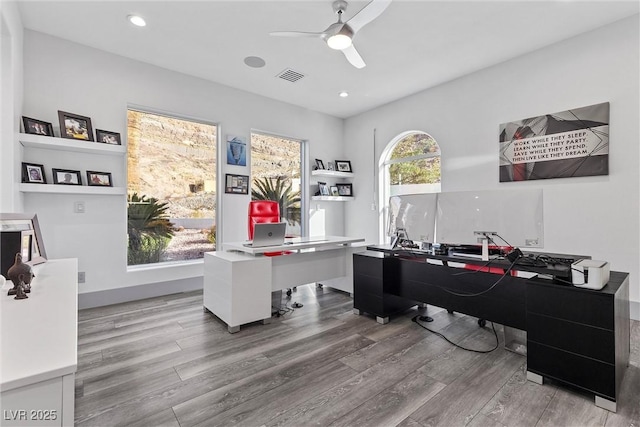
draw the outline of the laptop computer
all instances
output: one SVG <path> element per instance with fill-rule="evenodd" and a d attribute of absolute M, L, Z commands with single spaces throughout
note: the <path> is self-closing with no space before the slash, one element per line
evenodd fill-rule
<path fill-rule="evenodd" d="M 285 237 L 286 226 L 286 222 L 280 222 L 278 223 L 258 223 L 254 224 L 254 233 L 252 242 L 250 243 L 243 244 L 243 246 L 256 248 L 260 247 L 275 246 L 283 245 Z"/>

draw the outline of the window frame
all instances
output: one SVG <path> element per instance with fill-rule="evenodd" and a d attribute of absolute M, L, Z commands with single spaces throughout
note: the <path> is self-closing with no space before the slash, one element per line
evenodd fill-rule
<path fill-rule="evenodd" d="M 174 119 L 195 122 L 216 127 L 216 160 L 215 164 L 216 168 L 216 185 L 215 206 L 216 242 L 223 242 L 222 211 L 218 208 L 221 204 L 221 192 L 224 193 L 224 182 L 220 178 L 223 165 L 220 154 L 224 148 L 221 142 L 222 127 L 219 123 L 200 117 L 177 113 L 169 111 L 137 104 L 128 103 L 126 107 L 124 120 L 126 124 L 127 131 L 124 138 L 123 144 L 126 144 L 127 151 L 124 160 L 124 172 L 127 177 L 129 173 L 128 166 L 129 152 L 128 133 L 128 111 L 134 110 L 139 112 L 168 117 Z M 130 272 L 161 269 L 199 264 L 204 264 L 204 258 L 186 260 L 170 261 L 149 264 L 129 265 L 125 254 L 125 261 L 126 271 Z M 125 224 L 124 234 L 127 236 L 127 205 L 125 196 L 124 210 Z M 126 189 L 128 195 L 128 177 Z M 127 251 L 126 245 L 124 250 Z"/>

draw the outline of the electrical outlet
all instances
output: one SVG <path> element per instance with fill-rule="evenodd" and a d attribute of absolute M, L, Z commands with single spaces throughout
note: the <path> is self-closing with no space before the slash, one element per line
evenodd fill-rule
<path fill-rule="evenodd" d="M 74 212 L 77 213 L 85 213 L 85 203 L 82 201 L 78 201 L 74 203 Z"/>
<path fill-rule="evenodd" d="M 85 283 L 85 272 L 78 272 L 78 283 Z"/>

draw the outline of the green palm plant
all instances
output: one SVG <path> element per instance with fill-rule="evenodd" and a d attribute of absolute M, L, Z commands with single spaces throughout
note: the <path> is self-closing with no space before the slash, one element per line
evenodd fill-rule
<path fill-rule="evenodd" d="M 252 200 L 272 200 L 278 202 L 281 215 L 291 224 L 300 223 L 301 219 L 300 196 L 300 191 L 292 191 L 292 183 L 287 179 L 280 176 L 276 178 L 265 177 L 260 179 L 254 179 L 252 190 Z"/>
<path fill-rule="evenodd" d="M 166 202 L 160 202 L 156 199 L 152 197 L 148 199 L 146 195 L 139 196 L 136 192 L 127 197 L 128 207 L 128 244 L 130 264 L 135 263 L 136 264 L 148 262 L 160 261 L 148 258 L 158 258 L 160 254 L 166 247 L 174 234 L 173 225 L 169 220 L 167 215 L 168 205 Z M 152 257 L 148 256 L 141 256 L 140 254 L 149 250 L 153 251 L 156 255 Z"/>

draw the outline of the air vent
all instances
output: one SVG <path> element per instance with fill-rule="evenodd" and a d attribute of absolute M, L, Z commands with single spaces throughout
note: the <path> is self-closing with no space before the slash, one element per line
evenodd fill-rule
<path fill-rule="evenodd" d="M 304 74 L 298 72 L 291 69 L 285 69 L 284 71 L 277 75 L 277 77 L 290 82 L 296 82 L 304 77 L 305 77 Z"/>

